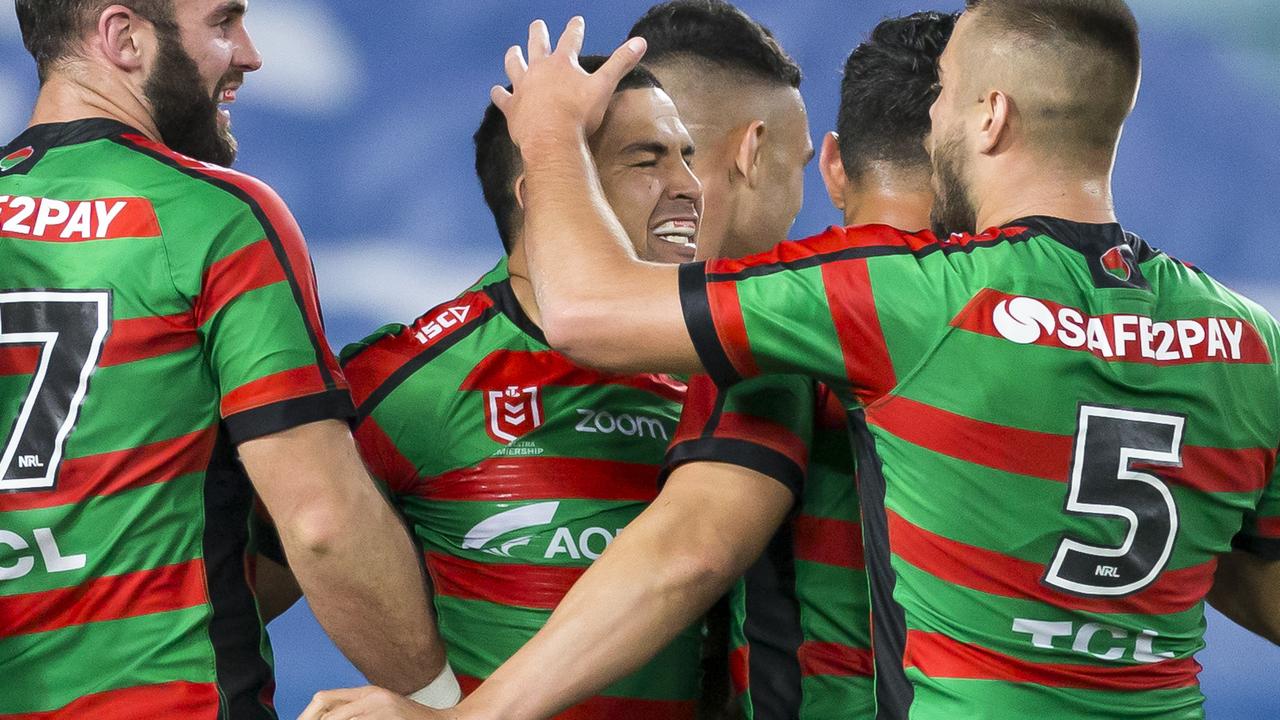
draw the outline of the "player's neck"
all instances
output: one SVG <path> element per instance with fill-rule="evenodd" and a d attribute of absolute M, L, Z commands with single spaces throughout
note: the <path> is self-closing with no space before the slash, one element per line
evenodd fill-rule
<path fill-rule="evenodd" d="M 34 125 L 65 122 L 90 118 L 108 118 L 118 121 L 136 129 L 152 140 L 160 141 L 159 132 L 149 112 L 136 97 L 120 84 L 110 79 L 94 78 L 92 84 L 81 78 L 74 79 L 63 74 L 55 74 L 46 81 L 40 91 L 29 124 Z"/>
<path fill-rule="evenodd" d="M 1042 165 L 1037 168 L 1028 168 L 1023 172 L 992 173 L 993 178 L 980 194 L 976 209 L 977 231 L 1006 224 L 1019 218 L 1034 216 L 1049 216 L 1082 223 L 1106 223 L 1117 222 L 1112 195 L 1109 171 L 1093 173 L 1051 170 Z"/>
<path fill-rule="evenodd" d="M 508 261 L 508 272 L 513 293 L 521 309 L 536 326 L 542 327 L 540 312 L 537 305 L 535 292 L 529 274 L 522 246 L 518 245 L 510 255 Z"/>
<path fill-rule="evenodd" d="M 930 211 L 933 200 L 932 191 L 903 191 L 892 188 L 849 193 L 844 196 L 844 225 L 849 226 L 881 224 L 912 232 L 928 228 L 930 224 Z"/>

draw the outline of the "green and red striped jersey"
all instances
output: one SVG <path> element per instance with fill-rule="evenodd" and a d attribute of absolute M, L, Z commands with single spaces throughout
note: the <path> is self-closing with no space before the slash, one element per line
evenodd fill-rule
<path fill-rule="evenodd" d="M 840 395 L 853 421 L 874 625 L 879 711 L 889 717 L 1200 718 L 1203 714 L 1195 653 L 1203 646 L 1205 594 L 1211 586 L 1217 557 L 1234 546 L 1280 558 L 1280 480 L 1274 469 L 1280 434 L 1280 383 L 1275 356 L 1280 330 L 1266 311 L 1113 224 L 1090 225 L 1034 216 L 976 236 L 954 236 L 942 242 L 880 226 L 839 229 L 745 260 L 683 266 L 680 285 L 689 328 L 708 371 L 724 386 L 757 373 L 803 373 L 828 384 Z"/>
<path fill-rule="evenodd" d="M 451 663 L 468 693 L 541 629 L 565 593 L 621 530 L 655 498 L 662 457 L 676 426 L 686 386 L 664 375 L 611 376 L 580 368 L 549 347 L 542 333 L 516 302 L 504 261 L 468 292 L 427 312 L 410 326 L 389 326 L 342 353 L 358 409 L 357 441 L 375 477 L 387 486 L 421 544 L 433 586 L 439 627 Z M 693 718 L 699 690 L 700 635 L 697 628 L 689 628 L 644 668 L 558 716 L 575 720 Z"/>
<path fill-rule="evenodd" d="M 745 717 L 751 720 L 808 720 L 873 718 L 875 713 L 868 596 L 852 455 L 845 410 L 828 388 L 804 377 L 775 375 L 753 378 L 723 391 L 706 375 L 692 377 L 676 439 L 668 454 L 668 470 L 688 462 L 723 462 L 751 469 L 780 481 L 796 494 L 795 510 L 759 559 L 730 592 L 730 677 Z"/>
<path fill-rule="evenodd" d="M 215 720 L 274 718 L 271 652 L 250 587 L 253 567 L 247 556 L 253 489 L 234 455 L 234 444 L 313 421 L 354 415 L 346 385 L 324 339 L 311 266 L 300 231 L 280 198 L 258 180 L 179 155 L 112 120 L 96 119 L 32 127 L 0 152 L 0 281 L 0 603 L 0 718 L 95 718 L 176 717 Z"/>

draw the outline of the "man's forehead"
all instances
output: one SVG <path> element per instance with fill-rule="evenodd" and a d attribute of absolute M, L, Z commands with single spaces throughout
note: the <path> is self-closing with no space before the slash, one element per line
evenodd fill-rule
<path fill-rule="evenodd" d="M 614 150 L 624 150 L 636 142 L 685 143 L 689 142 L 687 131 L 674 104 L 664 91 L 654 88 L 642 88 L 623 91 L 615 94 L 610 104 L 604 123 L 601 127 L 597 139 L 602 148 L 607 147 Z"/>

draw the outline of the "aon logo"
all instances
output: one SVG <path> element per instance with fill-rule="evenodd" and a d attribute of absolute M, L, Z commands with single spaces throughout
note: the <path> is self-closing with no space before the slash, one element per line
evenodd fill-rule
<path fill-rule="evenodd" d="M 668 431 L 661 421 L 655 418 L 641 415 L 623 414 L 615 415 L 607 411 L 579 408 L 577 412 L 581 418 L 575 427 L 578 432 L 596 434 L 619 434 L 630 437 L 638 437 L 658 439 L 669 441 L 670 437 Z"/>

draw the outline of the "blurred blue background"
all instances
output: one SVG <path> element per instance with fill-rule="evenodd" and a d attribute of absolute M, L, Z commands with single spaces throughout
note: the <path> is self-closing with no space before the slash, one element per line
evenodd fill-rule
<path fill-rule="evenodd" d="M 527 21 L 541 15 L 555 27 L 577 12 L 588 17 L 588 51 L 608 52 L 649 4 L 646 0 L 416 2 L 409 0 L 253 0 L 247 22 L 266 60 L 263 70 L 249 77 L 232 114 L 242 153 L 239 168 L 267 180 L 287 200 L 310 239 L 332 343 L 338 348 L 388 321 L 407 321 L 466 286 L 495 260 L 502 250 L 473 176 L 471 138 L 493 84 L 501 80 L 501 57 L 508 46 L 523 39 Z M 1280 311 L 1280 57 L 1280 4 L 1274 0 L 1129 0 L 1142 24 L 1145 69 L 1139 101 L 1120 148 L 1114 193 L 1123 224 L 1164 250 L 1194 263 L 1275 311 Z M 771 28 L 806 71 L 805 91 L 815 142 L 833 126 L 842 60 L 880 18 L 928 8 L 960 9 L 960 0 L 740 1 L 739 5 Z M 1209 718 L 1227 720 L 1280 717 L 1280 695 L 1272 684 L 1280 673 L 1280 651 L 1210 612 L 1207 650 L 1201 655 Z M 362 679 L 333 649 L 302 603 L 272 625 L 279 680 L 277 699 L 282 717 L 293 718 L 317 689 L 362 683 Z M 36 91 L 33 65 L 22 48 L 10 0 L 0 14 L 0 135 L 5 141 L 22 130 Z M 802 237 L 840 219 L 826 202 L 816 168 L 811 166 L 806 203 L 792 234 Z"/>

